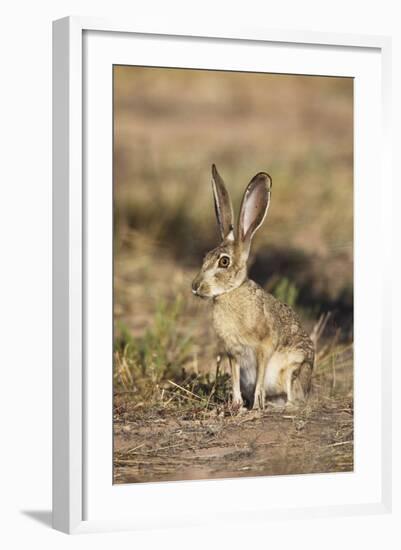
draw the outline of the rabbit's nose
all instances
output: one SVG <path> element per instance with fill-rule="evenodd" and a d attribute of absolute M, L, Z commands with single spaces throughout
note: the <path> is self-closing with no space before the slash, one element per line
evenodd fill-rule
<path fill-rule="evenodd" d="M 195 278 L 191 285 L 192 289 L 192 291 L 195 295 L 196 294 L 199 288 L 200 284 L 198 280 L 196 279 Z"/>

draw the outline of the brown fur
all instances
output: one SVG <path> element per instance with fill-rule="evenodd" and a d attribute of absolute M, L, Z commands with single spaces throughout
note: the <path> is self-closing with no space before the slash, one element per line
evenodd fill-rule
<path fill-rule="evenodd" d="M 217 218 L 222 236 L 222 244 L 205 256 L 202 267 L 192 284 L 193 292 L 200 297 L 213 299 L 213 322 L 217 335 L 223 343 L 230 360 L 233 382 L 233 403 L 240 407 L 244 399 L 256 408 L 264 406 L 266 396 L 275 396 L 286 394 L 289 401 L 294 402 L 305 399 L 309 395 L 314 358 L 314 345 L 302 327 L 296 314 L 289 306 L 280 302 L 247 277 L 247 263 L 252 237 L 263 221 L 270 203 L 271 179 L 266 173 L 261 172 L 253 178 L 245 191 L 240 213 L 236 238 L 233 231 L 233 216 L 231 202 L 223 181 L 214 166 L 213 171 L 213 188 Z M 223 268 L 220 263 L 223 256 L 229 257 L 229 265 Z"/>

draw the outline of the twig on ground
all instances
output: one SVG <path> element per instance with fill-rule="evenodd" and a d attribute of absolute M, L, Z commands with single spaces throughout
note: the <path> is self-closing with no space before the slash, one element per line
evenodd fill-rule
<path fill-rule="evenodd" d="M 169 383 L 186 393 L 191 395 L 202 402 L 206 400 L 205 399 L 201 397 L 187 389 L 172 381 L 173 380 L 168 380 L 168 384 Z"/>
<path fill-rule="evenodd" d="M 144 446 L 146 444 L 144 443 L 139 444 L 141 445 L 137 445 L 137 446 L 127 450 L 126 452 L 128 453 L 132 453 L 138 449 Z"/>
<path fill-rule="evenodd" d="M 349 441 L 340 442 L 329 444 L 328 443 L 327 447 L 335 447 L 353 443 L 353 440 L 347 440 Z"/>

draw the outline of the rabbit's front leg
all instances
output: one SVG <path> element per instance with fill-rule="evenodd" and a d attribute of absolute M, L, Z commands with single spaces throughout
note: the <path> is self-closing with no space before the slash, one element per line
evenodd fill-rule
<path fill-rule="evenodd" d="M 261 351 L 255 355 L 257 355 L 257 367 L 256 382 L 254 395 L 253 410 L 264 409 L 265 403 L 265 376 L 268 358 L 266 353 L 263 351 Z"/>
<path fill-rule="evenodd" d="M 234 357 L 230 356 L 229 359 L 231 369 L 232 383 L 232 403 L 233 407 L 240 409 L 243 405 L 243 401 L 240 388 L 240 366 L 238 361 Z"/>

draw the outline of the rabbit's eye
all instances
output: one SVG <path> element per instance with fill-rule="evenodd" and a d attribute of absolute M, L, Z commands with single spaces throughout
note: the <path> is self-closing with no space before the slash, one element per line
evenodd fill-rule
<path fill-rule="evenodd" d="M 230 258 L 227 256 L 225 255 L 220 257 L 218 265 L 222 268 L 226 268 L 228 267 L 230 263 Z"/>

